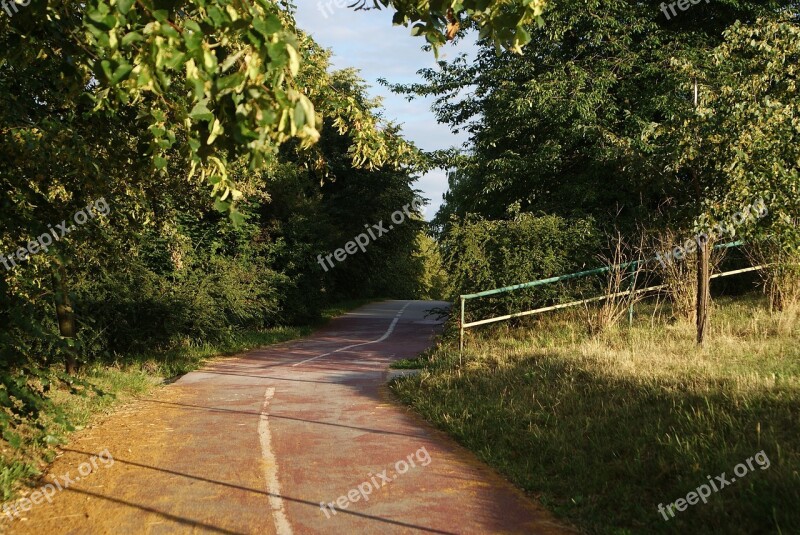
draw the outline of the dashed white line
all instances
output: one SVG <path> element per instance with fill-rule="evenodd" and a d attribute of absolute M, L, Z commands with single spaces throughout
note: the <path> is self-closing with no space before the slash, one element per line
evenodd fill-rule
<path fill-rule="evenodd" d="M 260 416 L 258 430 L 264 463 L 264 472 L 269 502 L 277 534 L 282 535 L 292 535 L 292 530 L 285 512 L 277 473 L 278 469 L 277 460 L 271 449 L 271 436 L 268 423 L 267 409 L 274 395 L 275 389 L 271 387 L 266 389 L 264 402 Z"/>
<path fill-rule="evenodd" d="M 351 345 L 311 358 L 292 364 L 293 367 L 333 354 L 353 348 L 382 342 L 388 338 L 391 335 L 404 311 L 412 303 L 408 302 L 398 312 L 387 330 L 382 337 L 376 340 Z"/>

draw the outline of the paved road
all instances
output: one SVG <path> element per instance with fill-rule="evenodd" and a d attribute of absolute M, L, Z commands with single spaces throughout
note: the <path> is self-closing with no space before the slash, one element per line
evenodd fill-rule
<path fill-rule="evenodd" d="M 90 430 L 80 433 L 51 468 L 49 480 L 68 489 L 52 492 L 51 503 L 45 501 L 2 526 L 14 533 L 226 533 L 230 534 L 491 533 L 568 533 L 545 512 L 460 447 L 392 401 L 385 386 L 391 360 L 412 357 L 429 346 L 439 324 L 425 312 L 443 302 L 389 301 L 369 305 L 337 319 L 311 337 L 219 361 L 160 390 L 154 397 L 136 402 Z"/>

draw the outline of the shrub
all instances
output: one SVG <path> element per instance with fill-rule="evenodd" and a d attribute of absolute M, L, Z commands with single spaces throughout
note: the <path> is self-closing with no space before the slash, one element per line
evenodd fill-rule
<path fill-rule="evenodd" d="M 599 249 L 600 234 L 591 219 L 578 219 L 570 220 L 554 215 L 536 216 L 532 214 L 522 214 L 511 220 L 490 221 L 470 217 L 460 222 L 455 221 L 442 241 L 446 269 L 449 274 L 448 293 L 451 299 L 457 299 L 459 294 L 470 293 L 522 283 L 569 273 L 595 267 L 598 261 L 593 258 Z M 590 280 L 564 285 L 549 285 L 481 300 L 479 308 L 504 313 L 535 303 L 552 302 L 575 297 Z"/>

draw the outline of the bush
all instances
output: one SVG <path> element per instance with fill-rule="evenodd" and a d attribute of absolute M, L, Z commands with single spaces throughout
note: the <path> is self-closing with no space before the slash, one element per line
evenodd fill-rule
<path fill-rule="evenodd" d="M 281 277 L 262 264 L 264 260 L 215 256 L 200 262 L 195 262 L 168 276 L 160 276 L 149 270 L 139 262 L 133 261 L 125 272 L 103 273 L 89 281 L 84 280 L 78 289 L 79 316 L 84 324 L 81 334 L 85 347 L 92 353 L 91 347 L 103 348 L 113 353 L 127 353 L 156 348 L 165 349 L 181 344 L 224 341 L 235 329 L 258 329 L 275 324 L 279 315 L 277 289 Z"/>
<path fill-rule="evenodd" d="M 529 214 L 522 214 L 512 220 L 491 221 L 468 217 L 464 222 L 455 222 L 442 241 L 446 269 L 450 276 L 448 292 L 451 299 L 456 300 L 459 294 L 470 293 L 533 281 L 595 267 L 598 261 L 593 257 L 600 248 L 600 234 L 591 219 L 578 219 L 570 220 L 554 215 L 536 216 Z M 549 285 L 481 300 L 479 307 L 493 312 L 506 313 L 534 303 L 551 302 L 574 297 L 580 293 L 581 285 L 591 281 L 571 283 L 567 289 L 559 285 Z"/>

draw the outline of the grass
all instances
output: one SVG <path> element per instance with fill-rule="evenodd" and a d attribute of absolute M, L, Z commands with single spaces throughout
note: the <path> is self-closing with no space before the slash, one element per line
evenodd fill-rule
<path fill-rule="evenodd" d="M 371 299 L 355 299 L 342 301 L 328 307 L 321 312 L 322 324 L 326 323 L 335 317 L 340 316 L 350 311 L 361 307 L 370 303 L 382 301 L 386 300 L 388 298 L 373 298 Z"/>
<path fill-rule="evenodd" d="M 463 365 L 459 368 L 457 342 L 451 334 L 422 358 L 422 373 L 398 379 L 391 386 L 398 396 L 432 422 L 449 433 L 554 512 L 589 533 L 800 533 L 800 329 L 769 313 L 762 299 L 717 300 L 709 342 L 702 350 L 695 346 L 693 325 L 670 321 L 651 305 L 640 305 L 636 322 L 590 337 L 578 311 L 566 312 L 530 321 L 470 332 Z M 656 507 L 670 504 L 724 471 L 730 477 L 735 466 L 763 450 L 771 463 L 768 469 L 756 469 L 702 502 L 666 521 Z"/>
<path fill-rule="evenodd" d="M 394 369 L 407 370 L 415 370 L 423 368 L 429 362 L 426 354 L 421 355 L 412 359 L 403 359 L 395 361 L 390 364 L 390 368 Z"/>
<path fill-rule="evenodd" d="M 213 344 L 190 345 L 167 351 L 124 356 L 113 362 L 97 362 L 82 370 L 79 376 L 102 391 L 103 395 L 74 395 L 64 388 L 56 389 L 50 394 L 54 407 L 61 410 L 75 430 L 83 429 L 99 416 L 113 412 L 118 405 L 147 394 L 182 375 L 198 369 L 214 357 L 235 355 L 250 350 L 306 336 L 335 317 L 372 301 L 370 300 L 352 300 L 334 305 L 322 311 L 321 320 L 312 326 L 278 327 L 260 331 L 243 331 L 235 333 L 225 342 Z M 53 422 L 53 414 L 44 414 L 41 422 L 46 429 L 16 429 L 24 439 L 21 448 L 14 448 L 0 438 L 0 497 L 5 501 L 12 499 L 22 485 L 34 485 L 36 480 L 55 456 L 53 445 L 67 442 L 71 431 Z"/>
<path fill-rule="evenodd" d="M 244 331 L 236 334 L 223 343 L 187 347 L 159 353 L 130 356 L 109 364 L 95 364 L 81 375 L 107 395 L 76 396 L 63 389 L 55 392 L 52 398 L 56 405 L 64 410 L 69 421 L 79 430 L 87 425 L 96 414 L 106 412 L 120 402 L 149 393 L 160 386 L 173 381 L 182 375 L 198 369 L 211 359 L 221 356 L 230 356 L 254 349 L 306 336 L 313 331 L 308 327 L 277 327 L 262 331 Z"/>

